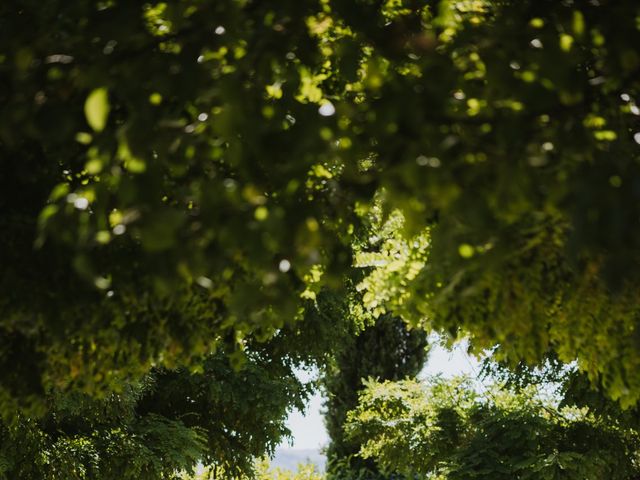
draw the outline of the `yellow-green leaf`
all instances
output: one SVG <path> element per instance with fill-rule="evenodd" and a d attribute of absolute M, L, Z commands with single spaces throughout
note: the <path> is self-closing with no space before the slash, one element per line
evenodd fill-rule
<path fill-rule="evenodd" d="M 562 34 L 561 36 L 560 34 L 560 47 L 563 51 L 568 52 L 570 51 L 574 42 L 574 38 L 570 35 L 566 34 Z"/>
<path fill-rule="evenodd" d="M 96 88 L 88 96 L 85 102 L 84 109 L 85 115 L 88 123 L 94 131 L 99 132 L 105 128 L 110 109 L 107 88 Z"/>

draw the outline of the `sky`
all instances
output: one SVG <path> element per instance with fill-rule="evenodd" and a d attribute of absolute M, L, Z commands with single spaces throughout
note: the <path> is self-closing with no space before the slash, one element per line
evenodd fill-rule
<path fill-rule="evenodd" d="M 283 443 L 279 448 L 308 449 L 318 450 L 327 444 L 329 440 L 323 422 L 321 412 L 323 399 L 321 395 L 317 393 L 309 400 L 304 414 L 296 411 L 290 414 L 287 424 L 293 435 L 293 444 Z M 430 342 L 432 346 L 427 364 L 420 374 L 421 378 L 431 375 L 440 374 L 446 378 L 465 373 L 475 377 L 479 370 L 479 362 L 466 353 L 466 346 L 464 342 L 459 344 L 451 351 L 446 350 L 435 342 Z M 302 371 L 298 375 L 303 379 L 309 379 L 313 373 Z"/>

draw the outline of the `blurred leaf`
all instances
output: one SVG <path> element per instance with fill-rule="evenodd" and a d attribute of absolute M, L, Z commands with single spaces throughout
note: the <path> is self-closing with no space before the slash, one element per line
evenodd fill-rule
<path fill-rule="evenodd" d="M 88 124 L 97 132 L 103 131 L 106 125 L 110 109 L 110 107 L 107 88 L 102 87 L 93 90 L 88 96 L 85 102 L 84 109 L 85 114 Z"/>

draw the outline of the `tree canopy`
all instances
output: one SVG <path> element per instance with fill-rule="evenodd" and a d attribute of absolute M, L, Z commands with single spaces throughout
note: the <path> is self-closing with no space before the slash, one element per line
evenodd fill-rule
<path fill-rule="evenodd" d="M 145 370 L 153 361 L 183 359 L 212 347 L 222 331 L 268 336 L 299 314 L 311 282 L 334 283 L 351 267 L 349 239 L 359 221 L 353 208 L 370 204 L 374 192 L 385 189 L 389 205 L 402 209 L 410 233 L 432 226 L 430 262 L 404 285 L 416 307 L 408 321 L 427 319 L 435 326 L 472 332 L 480 345 L 502 342 L 507 357 L 534 361 L 551 348 L 604 381 L 611 395 L 634 404 L 640 391 L 634 335 L 638 235 L 637 138 L 638 6 L 632 1 L 591 3 L 454 1 L 428 2 L 336 1 L 259 3 L 247 1 L 156 3 L 78 0 L 73 2 L 5 2 L 2 8 L 2 126 L 4 252 L 11 253 L 3 264 L 3 316 L 6 359 L 28 350 L 38 376 L 32 383 L 43 387 L 100 384 L 107 373 Z M 193 303 L 207 310 L 206 322 Z"/>
<path fill-rule="evenodd" d="M 364 0 L 256 1 L 4 0 L 0 6 L 0 298 L 0 411 L 13 422 L 20 412 L 42 420 L 58 395 L 85 395 L 97 402 L 125 393 L 159 370 L 198 374 L 211 356 L 223 353 L 236 368 L 251 363 L 259 344 L 294 335 L 290 354 L 279 352 L 275 359 L 314 361 L 329 350 L 331 335 L 360 330 L 362 324 L 388 314 L 422 329 L 469 337 L 475 351 L 493 347 L 496 359 L 509 366 L 542 364 L 548 357 L 575 364 L 589 385 L 626 408 L 640 401 L 639 307 L 640 273 L 640 91 L 640 5 L 634 0 Z M 348 297 L 356 327 L 332 324 L 330 297 Z M 313 331 L 323 333 L 323 342 L 313 342 Z"/>
<path fill-rule="evenodd" d="M 440 480 L 473 479 L 629 479 L 638 476 L 637 454 L 638 442 L 637 431 L 622 429 L 577 409 L 559 409 L 535 394 L 531 389 L 515 393 L 493 388 L 480 394 L 475 392 L 468 379 L 460 378 L 450 381 L 432 379 L 427 387 L 415 382 L 378 383 L 370 382 L 361 397 L 360 405 L 351 413 L 346 429 L 352 437 L 362 440 L 361 455 L 375 459 L 383 470 L 389 473 L 399 473 L 408 478 L 431 478 Z"/>
<path fill-rule="evenodd" d="M 302 410 L 311 387 L 298 379 L 294 370 L 312 361 L 312 353 L 295 353 L 296 334 L 277 336 L 266 343 L 248 343 L 242 368 L 231 364 L 224 348 L 202 360 L 197 370 L 154 368 L 139 382 L 126 384 L 124 388 L 103 398 L 96 398 L 80 391 L 57 392 L 48 397 L 44 414 L 37 416 L 31 413 L 0 424 L 0 478 L 59 479 L 149 479 L 177 479 L 180 472 L 193 472 L 198 464 L 222 471 L 227 479 L 252 475 L 255 460 L 271 453 L 290 433 L 285 423 L 289 412 L 294 408 Z M 315 342 L 326 341 L 313 329 Z"/>

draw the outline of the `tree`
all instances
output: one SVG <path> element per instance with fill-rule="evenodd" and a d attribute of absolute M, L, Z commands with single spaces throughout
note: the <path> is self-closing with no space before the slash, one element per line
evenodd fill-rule
<path fill-rule="evenodd" d="M 292 409 L 303 410 L 312 386 L 300 381 L 295 370 L 325 363 L 329 345 L 345 342 L 343 338 L 350 325 L 339 316 L 331 325 L 314 309 L 292 328 L 287 326 L 266 342 L 250 338 L 244 340 L 243 356 L 235 356 L 236 341 L 230 337 L 219 342 L 217 352 L 205 356 L 190 367 L 155 367 L 139 382 L 129 382 L 102 399 L 79 391 L 53 392 L 47 397 L 42 414 L 19 415 L 0 424 L 0 478 L 61 479 L 177 479 L 180 472 L 192 472 L 199 463 L 225 478 L 253 478 L 256 459 L 273 454 L 275 448 L 291 434 L 285 424 Z M 321 296 L 317 304 L 325 302 Z"/>
<path fill-rule="evenodd" d="M 83 392 L 103 398 L 143 379 L 152 367 L 194 367 L 230 337 L 235 342 L 228 354 L 240 359 L 246 339 L 267 340 L 313 311 L 319 291 L 341 292 L 345 278 L 358 278 L 361 297 L 374 316 L 388 312 L 421 327 L 469 335 L 477 351 L 500 343 L 503 361 L 538 363 L 551 354 L 577 365 L 609 397 L 631 407 L 640 399 L 640 356 L 637 350 L 639 265 L 638 133 L 639 5 L 631 0 L 584 3 L 545 1 L 285 0 L 275 4 L 246 0 L 159 2 L 6 0 L 0 7 L 0 209 L 2 266 L 0 272 L 0 403 L 7 417 L 20 408 L 43 415 L 51 391 Z M 364 211 L 375 209 L 382 194 L 381 217 L 400 214 L 406 219 L 393 243 L 399 257 L 376 265 L 363 260 L 366 278 L 353 270 L 354 245 Z M 391 252 L 372 249 L 370 258 Z"/>
<path fill-rule="evenodd" d="M 364 461 L 356 455 L 360 449 L 360 441 L 346 437 L 344 431 L 348 412 L 357 406 L 359 394 L 368 378 L 374 378 L 380 381 L 391 380 L 401 380 L 415 377 L 423 367 L 427 354 L 427 337 L 423 330 L 407 330 L 406 324 L 400 319 L 388 316 L 381 316 L 376 323 L 367 327 L 354 338 L 350 338 L 337 350 L 334 362 L 330 363 L 323 375 L 322 383 L 327 396 L 325 404 L 325 422 L 330 439 L 327 451 L 329 466 L 329 478 L 343 479 L 350 478 L 381 478 L 373 462 Z"/>
<path fill-rule="evenodd" d="M 52 388 L 80 390 L 104 396 L 124 382 L 142 378 L 153 364 L 189 364 L 213 349 L 227 334 L 238 339 L 237 351 L 242 349 L 242 339 L 253 333 L 264 340 L 301 315 L 300 310 L 309 300 L 305 278 L 313 278 L 315 264 L 325 264 L 325 276 L 331 276 L 331 266 L 348 265 L 348 251 L 340 244 L 323 213 L 331 208 L 321 191 L 307 198 L 324 177 L 309 173 L 321 160 L 310 153 L 326 141 L 301 131 L 305 116 L 319 117 L 316 106 L 290 98 L 291 109 L 264 93 L 278 72 L 299 83 L 300 60 L 285 57 L 294 44 L 297 58 L 316 57 L 304 19 L 312 10 L 299 2 L 282 3 L 275 9 L 232 0 L 204 7 L 199 1 L 173 5 L 123 2 L 81 2 L 53 2 L 44 7 L 36 2 L 5 3 L 1 9 L 3 113 L 1 130 L 3 239 L 2 288 L 6 293 L 1 302 L 3 341 L 1 363 L 25 365 L 20 372 L 3 367 L 3 403 L 33 406 Z"/>
<path fill-rule="evenodd" d="M 518 478 L 571 479 L 630 479 L 638 476 L 637 451 L 638 431 L 618 427 L 584 411 L 557 408 L 530 389 L 515 393 L 494 388 L 478 395 L 467 379 L 443 380 L 434 378 L 427 387 L 414 382 L 369 382 L 361 395 L 358 407 L 349 414 L 348 431 L 353 438 L 362 441 L 361 456 L 375 460 L 383 471 L 400 471 L 409 478 L 466 479 L 509 479 Z"/>
<path fill-rule="evenodd" d="M 511 363 L 542 361 L 550 350 L 567 363 L 575 359 L 594 384 L 600 383 L 610 396 L 628 405 L 636 403 L 637 359 L 635 352 L 637 269 L 630 267 L 638 259 L 634 182 L 637 159 L 637 54 L 630 51 L 620 35 L 637 38 L 638 28 L 629 19 L 637 14 L 637 4 L 561 5 L 544 2 L 441 2 L 439 13 L 408 9 L 388 19 L 390 31 L 404 31 L 403 42 L 396 46 L 405 56 L 384 48 L 381 24 L 355 15 L 348 18 L 356 39 L 367 39 L 375 48 L 364 64 L 376 81 L 363 86 L 365 98 L 351 117 L 351 151 L 371 160 L 368 179 L 386 190 L 388 210 L 401 207 L 408 231 L 421 235 L 429 227 L 428 261 L 403 289 L 398 287 L 390 308 L 411 322 L 426 321 L 432 328 L 470 336 L 477 351 L 500 344 L 502 358 Z M 384 264 L 373 269 L 377 283 L 369 298 L 373 309 L 378 308 L 378 298 L 399 283 L 383 280 L 390 269 Z"/>
<path fill-rule="evenodd" d="M 381 478 L 380 473 L 373 462 L 357 457 L 361 444 L 345 436 L 344 429 L 348 412 L 356 407 L 359 394 L 367 379 L 398 380 L 415 377 L 422 368 L 428 353 L 427 333 L 421 328 L 410 329 L 402 319 L 383 313 L 386 302 L 396 289 L 392 288 L 378 294 L 379 307 L 367 310 L 362 306 L 373 289 L 363 284 L 374 276 L 357 270 L 350 279 L 348 293 L 334 299 L 338 308 L 334 308 L 330 313 L 347 318 L 353 330 L 350 335 L 345 335 L 342 343 L 334 346 L 332 359 L 323 368 L 321 384 L 326 395 L 324 416 L 330 440 L 326 451 L 328 460 L 328 477 L 337 479 L 360 478 Z M 383 195 L 379 195 L 373 208 L 359 211 L 359 225 L 353 236 L 352 245 L 355 265 L 361 268 L 370 265 L 388 264 L 390 259 L 397 265 L 393 272 L 385 271 L 388 284 L 404 277 L 405 273 L 402 254 L 408 250 L 401 233 L 404 217 L 397 211 L 388 218 L 382 215 Z M 384 250 L 383 254 L 374 253 L 379 249 Z M 328 321 L 335 323 L 336 319 L 328 317 Z M 352 287 L 359 281 L 359 287 Z M 421 245 L 426 249 L 427 243 Z"/>

